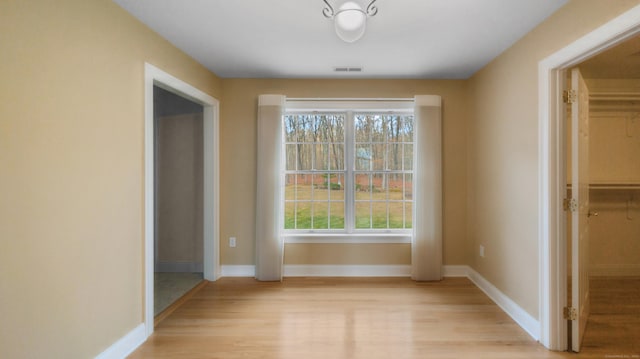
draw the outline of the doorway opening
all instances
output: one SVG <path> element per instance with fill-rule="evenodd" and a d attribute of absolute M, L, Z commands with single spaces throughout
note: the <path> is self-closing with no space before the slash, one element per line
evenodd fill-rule
<path fill-rule="evenodd" d="M 640 105 L 640 64 L 637 59 L 640 51 L 640 36 L 635 36 L 575 66 L 572 72 L 579 71 L 584 79 L 588 98 L 587 150 L 583 160 L 587 162 L 588 205 L 586 219 L 588 238 L 588 247 L 585 253 L 588 270 L 586 284 L 590 312 L 584 323 L 586 327 L 583 340 L 569 335 L 569 346 L 574 350 L 582 348 L 587 351 L 602 350 L 630 355 L 640 353 L 640 345 L 634 342 L 640 334 L 640 316 L 636 315 L 640 303 L 640 244 L 637 240 L 640 236 L 640 206 L 637 201 L 640 197 Z M 576 263 L 572 255 L 571 230 L 571 216 L 567 216 L 568 220 L 567 263 L 569 274 Z M 575 277 L 570 275 L 567 291 L 571 292 Z M 567 120 L 568 134 L 576 131 Z M 574 307 L 572 297 L 568 294 L 569 308 Z M 577 136 L 566 136 L 567 143 Z M 572 146 L 567 145 L 567 152 L 571 154 Z M 568 164 L 573 162 L 570 154 L 567 158 Z M 568 165 L 570 179 L 572 166 Z"/>
<path fill-rule="evenodd" d="M 156 309 L 155 291 L 156 269 L 176 277 L 178 272 L 189 272 L 191 281 L 214 281 L 220 277 L 219 250 L 219 172 L 218 137 L 218 101 L 190 85 L 149 64 L 145 64 L 145 267 L 145 329 L 147 337 L 153 333 L 156 310 L 160 310 L 161 305 Z M 173 102 L 168 108 L 154 107 L 154 102 Z M 180 240 L 180 237 L 190 237 L 190 241 Z"/>
<path fill-rule="evenodd" d="M 562 92 L 567 70 L 581 64 L 586 60 L 635 36 L 640 32 L 640 6 L 637 6 L 543 60 L 539 64 L 539 128 L 540 154 L 539 158 L 540 178 L 540 210 L 539 214 L 540 252 L 540 311 L 541 343 L 550 349 L 564 351 L 568 349 L 568 321 L 563 318 L 563 311 L 567 304 L 568 272 L 567 249 L 567 220 L 563 207 L 567 189 L 567 155 L 565 147 L 567 134 Z"/>
<path fill-rule="evenodd" d="M 193 288 L 203 281 L 203 219 L 203 188 L 204 184 L 203 167 L 203 106 L 154 85 L 154 126 L 155 206 L 154 267 L 154 316 L 157 316 Z"/>

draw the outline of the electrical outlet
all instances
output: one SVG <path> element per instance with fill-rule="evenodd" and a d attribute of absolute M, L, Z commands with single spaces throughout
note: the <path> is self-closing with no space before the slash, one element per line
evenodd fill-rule
<path fill-rule="evenodd" d="M 479 248 L 479 253 L 480 257 L 484 257 L 485 255 L 485 249 L 483 245 L 480 245 Z"/>
<path fill-rule="evenodd" d="M 236 237 L 230 237 L 229 240 L 229 246 L 232 247 L 236 247 Z"/>

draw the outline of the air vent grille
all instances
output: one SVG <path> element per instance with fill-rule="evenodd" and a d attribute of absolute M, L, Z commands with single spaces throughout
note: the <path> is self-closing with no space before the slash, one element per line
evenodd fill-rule
<path fill-rule="evenodd" d="M 334 70 L 334 72 L 362 72 L 362 68 L 360 67 L 335 67 Z"/>

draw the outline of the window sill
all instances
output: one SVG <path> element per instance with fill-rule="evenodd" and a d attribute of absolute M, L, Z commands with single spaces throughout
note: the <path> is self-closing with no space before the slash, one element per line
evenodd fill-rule
<path fill-rule="evenodd" d="M 411 243 L 412 235 L 409 233 L 389 233 L 358 233 L 354 234 L 334 233 L 286 233 L 282 235 L 285 244 L 294 243 L 343 243 L 380 244 L 390 243 L 388 244 L 407 243 Z"/>

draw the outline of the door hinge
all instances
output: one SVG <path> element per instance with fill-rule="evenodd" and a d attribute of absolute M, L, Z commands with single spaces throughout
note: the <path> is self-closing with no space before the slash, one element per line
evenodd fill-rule
<path fill-rule="evenodd" d="M 572 198 L 567 198 L 563 199 L 563 209 L 564 211 L 568 211 L 575 212 L 578 208 L 578 204 L 576 200 Z"/>
<path fill-rule="evenodd" d="M 563 93 L 563 102 L 569 104 L 574 103 L 576 100 L 576 91 L 574 90 L 564 90 Z"/>
<path fill-rule="evenodd" d="M 576 308 L 572 307 L 564 307 L 563 310 L 563 319 L 568 320 L 577 320 L 578 317 Z"/>

